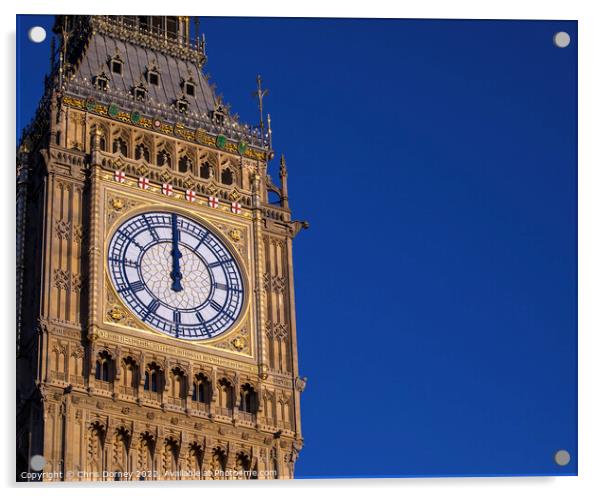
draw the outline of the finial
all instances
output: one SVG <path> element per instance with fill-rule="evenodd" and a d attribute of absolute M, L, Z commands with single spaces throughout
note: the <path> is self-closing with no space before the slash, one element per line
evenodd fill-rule
<path fill-rule="evenodd" d="M 284 154 L 282 154 L 280 160 L 280 176 L 281 178 L 287 176 L 287 173 L 286 162 Z"/>
<path fill-rule="evenodd" d="M 267 115 L 268 133 L 268 142 L 270 150 L 272 149 L 272 138 L 271 119 L 269 112 Z"/>
<path fill-rule="evenodd" d="M 283 153 L 280 159 L 280 175 L 281 187 L 280 191 L 281 195 L 280 196 L 280 202 L 282 207 L 287 208 L 289 207 L 288 196 L 287 172 L 286 161 Z"/>
<path fill-rule="evenodd" d="M 257 83 L 257 90 L 254 94 L 258 100 L 258 104 L 260 115 L 260 123 L 261 137 L 262 147 L 264 144 L 264 133 L 263 110 L 263 98 L 268 94 L 268 90 L 262 88 L 262 80 L 261 75 L 258 74 L 256 79 Z"/>

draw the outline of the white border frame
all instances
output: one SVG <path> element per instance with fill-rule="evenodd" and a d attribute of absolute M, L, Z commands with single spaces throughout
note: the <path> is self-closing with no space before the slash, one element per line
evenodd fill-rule
<path fill-rule="evenodd" d="M 340 488 L 346 493 L 359 494 L 375 489 L 385 494 L 397 494 L 401 489 L 421 494 L 472 495 L 506 495 L 511 491 L 527 491 L 531 494 L 557 495 L 595 493 L 602 487 L 602 403 L 601 396 L 602 360 L 600 356 L 602 339 L 602 231 L 602 160 L 600 132 L 602 73 L 600 61 L 602 42 L 602 26 L 596 2 L 581 0 L 532 0 L 479 1 L 475 0 L 435 0 L 407 1 L 393 6 L 391 0 L 351 1 L 331 4 L 317 0 L 306 0 L 302 2 L 252 1 L 204 2 L 180 0 L 175 13 L 199 15 L 310 17 L 372 17 L 486 19 L 551 19 L 579 21 L 579 147 L 579 477 L 468 478 L 442 479 L 336 479 L 287 481 L 219 482 L 170 482 L 142 483 L 146 494 L 155 495 L 176 487 L 182 491 L 217 490 L 227 493 L 278 491 L 300 492 L 319 488 L 330 491 Z M 69 0 L 42 5 L 32 0 L 22 0 L 18 3 L 3 2 L 1 19 L 5 43 L 2 76 L 1 106 L 10 118 L 2 120 L 1 136 L 5 159 L 2 169 L 2 196 L 9 241 L 1 245 L 0 258 L 3 262 L 6 274 L 14 274 L 15 250 L 12 236 L 14 226 L 15 86 L 15 17 L 17 13 L 122 14 L 163 14 L 170 7 L 162 2 L 128 2 L 109 0 L 94 3 Z M 43 489 L 54 493 L 84 489 L 89 494 L 119 494 L 142 488 L 138 483 L 82 484 L 50 484 L 43 487 L 14 482 L 14 379 L 15 369 L 13 324 L 15 320 L 14 285 L 12 277 L 6 277 L 2 286 L 2 315 L 5 319 L 2 336 L 4 358 L 1 369 L 4 385 L 4 405 L 0 410 L 1 439 L 5 440 L 0 456 L 3 484 L 10 493 Z"/>

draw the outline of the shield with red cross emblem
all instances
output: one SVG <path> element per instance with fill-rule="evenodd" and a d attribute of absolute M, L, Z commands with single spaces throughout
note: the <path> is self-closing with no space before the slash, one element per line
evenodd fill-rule
<path fill-rule="evenodd" d="M 190 202 L 194 202 L 196 199 L 196 192 L 188 189 L 185 193 L 185 199 Z"/>
<path fill-rule="evenodd" d="M 167 183 L 163 183 L 161 191 L 163 192 L 161 193 L 167 196 L 172 196 L 173 194 L 173 187 L 171 184 Z"/>
<path fill-rule="evenodd" d="M 140 189 L 147 190 L 149 187 L 150 183 L 148 178 L 144 177 L 139 177 L 138 180 L 138 185 Z"/>

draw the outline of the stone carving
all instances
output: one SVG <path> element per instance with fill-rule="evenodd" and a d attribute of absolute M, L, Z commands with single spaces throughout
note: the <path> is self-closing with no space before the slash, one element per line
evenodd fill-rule
<path fill-rule="evenodd" d="M 246 354 L 250 356 L 250 346 L 248 332 L 247 328 L 243 327 L 233 338 L 231 337 L 225 339 L 217 342 L 211 346 L 216 348 L 228 350 Z"/>
<path fill-rule="evenodd" d="M 265 332 L 267 337 L 272 339 L 283 340 L 288 339 L 288 326 L 284 323 L 275 323 L 270 321 L 266 321 L 265 328 Z"/>
<path fill-rule="evenodd" d="M 83 284 L 83 279 L 81 274 L 73 274 L 72 277 L 71 284 L 73 291 L 79 292 L 82 288 Z"/>
<path fill-rule="evenodd" d="M 112 307 L 108 312 L 108 316 L 115 322 L 119 322 L 124 319 L 125 315 L 123 311 L 120 308 L 116 307 Z"/>
<path fill-rule="evenodd" d="M 55 221 L 55 231 L 57 238 L 64 240 L 71 240 L 71 222 L 60 219 Z"/>
<path fill-rule="evenodd" d="M 69 270 L 58 269 L 54 269 L 53 274 L 53 285 L 59 289 L 70 290 L 71 286 L 71 279 Z"/>
<path fill-rule="evenodd" d="M 305 389 L 307 382 L 307 377 L 296 377 L 295 380 L 295 389 L 299 391 L 299 392 L 303 392 Z"/>
<path fill-rule="evenodd" d="M 80 243 L 83 241 L 84 235 L 84 230 L 82 225 L 77 224 L 73 226 L 72 235 L 73 235 L 73 239 L 76 243 Z"/>
<path fill-rule="evenodd" d="M 269 273 L 264 273 L 263 278 L 263 287 L 265 291 L 272 291 L 276 293 L 282 294 L 286 292 L 287 281 L 286 277 L 282 276 L 273 275 Z"/>
<path fill-rule="evenodd" d="M 111 225 L 115 220 L 118 217 L 129 210 L 140 205 L 141 203 L 131 198 L 119 196 L 114 194 L 109 194 L 107 197 L 107 202 L 110 207 L 106 209 L 106 217 L 107 225 Z"/>

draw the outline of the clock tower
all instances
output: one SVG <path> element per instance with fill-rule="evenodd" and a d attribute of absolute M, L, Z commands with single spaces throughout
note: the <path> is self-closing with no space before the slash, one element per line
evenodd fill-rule
<path fill-rule="evenodd" d="M 18 480 L 120 480 L 293 478 L 295 462 L 303 443 L 300 420 L 300 396 L 306 381 L 298 372 L 291 240 L 307 223 L 292 220 L 288 202 L 286 162 L 281 157 L 278 185 L 266 172 L 272 156 L 270 116 L 264 124 L 262 102 L 265 92 L 258 77 L 260 126 L 244 125 L 217 96 L 203 69 L 206 60 L 204 39 L 192 34 L 189 17 L 161 16 L 57 16 L 54 30 L 60 43 L 52 49 L 51 68 L 37 113 L 23 135 L 17 158 L 17 474 Z"/>

